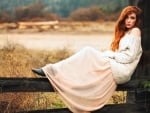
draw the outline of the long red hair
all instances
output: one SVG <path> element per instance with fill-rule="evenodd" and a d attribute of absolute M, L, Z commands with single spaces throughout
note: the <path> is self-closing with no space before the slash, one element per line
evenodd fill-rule
<path fill-rule="evenodd" d="M 117 21 L 116 24 L 115 28 L 115 32 L 114 36 L 115 35 L 114 39 L 111 44 L 111 50 L 115 51 L 119 48 L 119 44 L 120 40 L 125 34 L 125 33 L 127 30 L 125 26 L 125 20 L 129 14 L 134 13 L 136 14 L 136 20 L 135 27 L 140 27 L 141 20 L 140 22 L 141 9 L 135 6 L 126 6 L 128 7 L 124 8 L 120 15 L 120 16 Z"/>

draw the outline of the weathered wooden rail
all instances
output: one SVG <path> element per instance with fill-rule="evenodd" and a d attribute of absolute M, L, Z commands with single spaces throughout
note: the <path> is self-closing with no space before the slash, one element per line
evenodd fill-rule
<path fill-rule="evenodd" d="M 38 91 L 43 92 L 52 92 L 54 91 L 52 85 L 51 87 L 50 83 L 47 78 L 6 78 L 2 77 L 1 79 L 0 77 L 0 93 L 11 92 L 40 92 Z M 121 85 L 118 86 L 117 90 L 124 91 L 128 91 L 137 90 L 139 86 L 140 83 L 145 80 L 146 79 L 140 80 L 142 79 L 138 80 L 133 80 L 125 84 Z M 146 78 L 147 81 L 148 79 L 148 78 Z M 150 80 L 150 77 L 149 79 Z"/>
<path fill-rule="evenodd" d="M 101 109 L 94 112 L 92 113 L 148 113 L 149 111 L 148 105 L 147 101 L 148 99 L 150 101 L 150 93 L 146 92 L 147 91 L 140 88 L 139 89 L 139 84 L 140 84 L 142 80 L 131 80 L 131 81 L 125 84 L 121 85 L 118 86 L 117 90 L 126 91 L 134 91 L 136 94 L 136 91 L 143 91 L 145 92 L 141 95 L 145 98 L 147 98 L 147 99 L 146 101 L 145 99 L 139 102 L 130 103 L 120 104 L 107 105 L 105 106 Z M 54 91 L 53 88 L 50 84 L 47 78 L 0 78 L 0 93 L 17 92 L 52 92 Z M 67 108 L 63 108 L 61 109 L 41 110 L 32 111 L 28 111 L 27 113 L 72 113 Z M 25 111 L 21 112 L 19 113 L 25 113 L 27 112 Z M 150 78 L 148 78 L 149 79 L 150 81 Z"/>

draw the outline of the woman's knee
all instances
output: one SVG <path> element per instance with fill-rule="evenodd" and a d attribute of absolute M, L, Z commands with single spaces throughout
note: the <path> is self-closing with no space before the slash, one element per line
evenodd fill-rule
<path fill-rule="evenodd" d="M 82 49 L 85 51 L 93 51 L 95 49 L 89 46 L 87 46 Z"/>
<path fill-rule="evenodd" d="M 83 48 L 83 51 L 88 54 L 92 54 L 95 50 L 96 49 L 89 46 L 87 46 Z"/>

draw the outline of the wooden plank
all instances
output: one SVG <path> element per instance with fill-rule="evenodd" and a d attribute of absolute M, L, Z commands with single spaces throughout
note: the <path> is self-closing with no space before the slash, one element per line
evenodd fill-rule
<path fill-rule="evenodd" d="M 3 92 L 49 92 L 54 91 L 52 86 L 50 84 L 48 80 L 49 79 L 43 78 L 0 78 L 0 90 L 1 94 Z"/>
<path fill-rule="evenodd" d="M 0 93 L 5 92 L 52 92 L 54 91 L 53 88 L 47 78 L 0 78 Z M 133 90 L 137 89 L 138 86 L 141 81 L 142 80 L 131 80 L 131 81 L 125 84 L 121 85 L 118 86 L 117 90 L 123 91 L 124 90 L 128 90 L 126 91 Z"/>
<path fill-rule="evenodd" d="M 55 25 L 59 23 L 59 21 L 44 21 L 42 22 L 18 22 L 18 25 L 21 26 L 36 26 L 49 25 Z"/>
<path fill-rule="evenodd" d="M 112 105 L 107 105 L 100 109 L 96 111 L 92 112 L 93 113 L 146 113 L 146 111 L 144 107 L 144 106 L 137 104 L 114 104 Z M 63 109 L 57 109 L 41 110 L 31 111 L 27 111 L 17 112 L 20 113 L 72 113 L 69 109 L 65 108 L 61 108 Z"/>

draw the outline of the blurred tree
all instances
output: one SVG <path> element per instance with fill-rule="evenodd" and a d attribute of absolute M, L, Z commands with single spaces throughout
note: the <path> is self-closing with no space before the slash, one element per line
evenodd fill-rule
<path fill-rule="evenodd" d="M 15 20 L 18 21 L 22 20 L 31 19 L 35 17 L 39 17 L 43 16 L 44 11 L 43 13 L 43 11 L 44 5 L 40 2 L 33 4 L 26 7 L 17 7 L 14 12 L 15 16 Z"/>
<path fill-rule="evenodd" d="M 25 16 L 29 10 L 29 8 L 27 11 L 26 7 L 28 7 L 32 5 L 32 4 L 41 3 L 45 6 L 44 7 L 42 10 L 43 11 L 47 11 L 47 12 L 55 14 L 60 16 L 61 17 L 67 17 L 69 16 L 71 12 L 80 8 L 86 8 L 94 6 L 97 6 L 105 9 L 105 11 L 112 13 L 117 12 L 125 6 L 128 5 L 128 0 L 0 0 L 0 9 L 1 13 L 2 11 L 6 12 L 12 17 L 16 19 L 19 18 L 24 15 Z M 19 10 L 19 9 L 22 10 L 23 14 L 19 14 L 21 13 L 19 12 L 16 13 L 16 9 Z M 36 8 L 38 7 L 33 7 L 32 11 L 37 10 Z M 18 16 L 20 17 L 16 17 L 16 15 Z M 38 12 L 41 13 L 41 11 Z M 35 13 L 37 12 L 33 12 Z M 38 14 L 34 14 L 36 15 Z"/>

